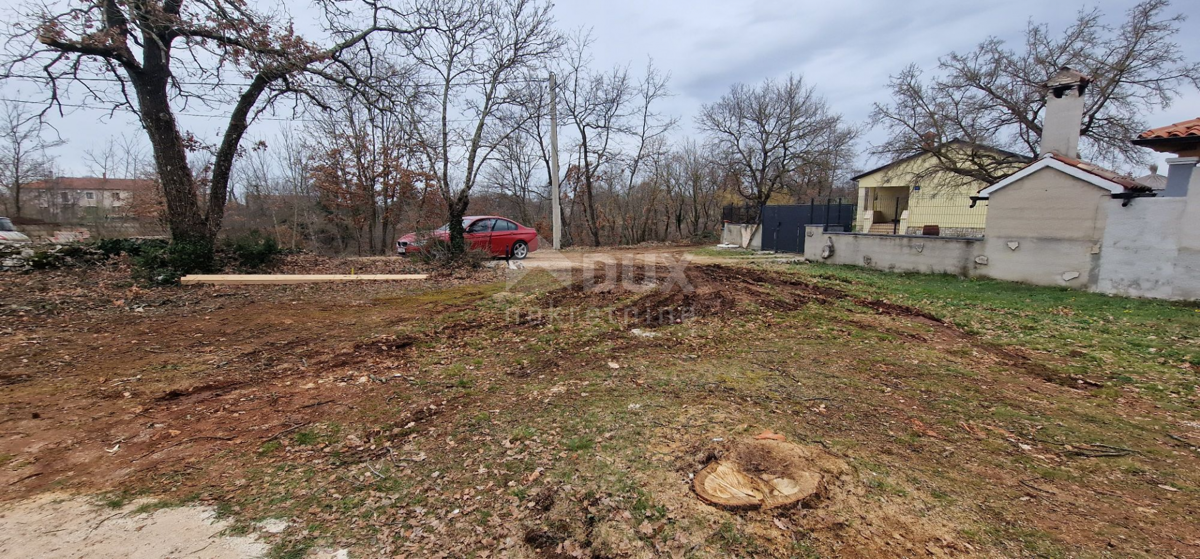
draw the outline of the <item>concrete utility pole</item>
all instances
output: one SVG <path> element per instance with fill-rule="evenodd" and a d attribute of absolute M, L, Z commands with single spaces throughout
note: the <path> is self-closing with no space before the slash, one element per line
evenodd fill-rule
<path fill-rule="evenodd" d="M 551 145 L 551 164 L 552 208 L 553 247 L 556 251 L 561 249 L 561 219 L 560 196 L 559 163 L 557 129 L 556 77 L 554 73 L 550 73 L 549 78 L 550 95 Z"/>

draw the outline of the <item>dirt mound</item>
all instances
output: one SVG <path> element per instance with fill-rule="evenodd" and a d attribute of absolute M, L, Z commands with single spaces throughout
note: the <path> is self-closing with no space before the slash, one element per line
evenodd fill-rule
<path fill-rule="evenodd" d="M 754 307 L 776 311 L 794 311 L 811 302 L 823 302 L 847 297 L 843 292 L 810 284 L 785 275 L 747 268 L 707 265 L 670 266 L 654 265 L 636 266 L 599 263 L 582 279 L 548 294 L 542 299 L 543 306 L 585 306 L 598 307 L 615 306 L 613 317 L 629 324 L 639 324 L 651 327 L 683 322 L 692 318 L 723 316 L 741 308 Z"/>
<path fill-rule="evenodd" d="M 825 494 L 827 481 L 832 475 L 846 471 L 846 464 L 821 450 L 776 440 L 754 440 L 740 443 L 719 459 L 710 463 L 695 476 L 692 488 L 700 498 L 711 504 L 734 510 L 768 509 L 803 503 L 811 505 Z"/>

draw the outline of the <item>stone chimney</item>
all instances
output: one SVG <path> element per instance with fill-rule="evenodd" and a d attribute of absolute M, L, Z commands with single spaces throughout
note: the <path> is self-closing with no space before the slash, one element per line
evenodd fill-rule
<path fill-rule="evenodd" d="M 1053 153 L 1078 160 L 1080 131 L 1084 109 L 1084 93 L 1091 80 L 1084 74 L 1064 66 L 1046 83 L 1047 97 L 1041 137 L 1040 154 Z"/>
<path fill-rule="evenodd" d="M 921 135 L 921 148 L 925 151 L 932 152 L 936 146 L 937 134 L 932 131 L 928 131 Z"/>

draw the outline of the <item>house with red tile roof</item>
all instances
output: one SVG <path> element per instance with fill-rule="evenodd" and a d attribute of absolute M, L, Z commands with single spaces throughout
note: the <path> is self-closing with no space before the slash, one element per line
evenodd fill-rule
<path fill-rule="evenodd" d="M 1200 117 L 1145 131 L 1132 141 L 1133 144 L 1153 149 L 1157 151 L 1176 154 L 1182 157 L 1193 156 L 1200 156 Z"/>
<path fill-rule="evenodd" d="M 37 181 L 25 186 L 25 191 L 29 193 L 36 209 L 44 220 L 69 223 L 100 218 L 111 220 L 134 217 L 131 211 L 135 198 L 154 193 L 157 186 L 154 181 L 134 179 L 111 179 L 92 176 L 59 176 L 59 178 Z"/>
<path fill-rule="evenodd" d="M 25 186 L 41 219 L 62 223 L 92 223 L 97 221 L 128 220 L 141 217 L 144 203 L 151 202 L 158 197 L 157 185 L 154 181 L 139 179 L 119 179 L 103 177 L 58 177 L 31 183 Z"/>

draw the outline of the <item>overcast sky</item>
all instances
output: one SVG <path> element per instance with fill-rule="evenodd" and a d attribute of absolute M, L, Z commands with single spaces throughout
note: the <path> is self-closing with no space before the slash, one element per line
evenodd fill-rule
<path fill-rule="evenodd" d="M 592 28 L 594 38 L 593 55 L 598 68 L 627 63 L 639 70 L 650 56 L 658 67 L 670 73 L 673 97 L 664 103 L 663 112 L 680 117 L 680 135 L 692 133 L 694 118 L 701 104 L 715 100 L 735 82 L 753 83 L 793 72 L 802 75 L 851 121 L 865 124 L 873 103 L 888 101 L 887 78 L 911 62 L 932 69 L 941 54 L 971 49 L 989 34 L 1011 41 L 1019 40 L 1029 19 L 1048 23 L 1057 31 L 1069 24 L 1080 7 L 1098 6 L 1116 25 L 1136 0 L 1101 0 L 1092 2 L 1029 0 L 693 0 L 560 0 L 554 10 L 561 29 Z M 85 174 L 87 167 L 81 157 L 85 149 L 122 133 L 141 133 L 130 116 L 81 109 L 53 122 L 68 143 L 55 151 L 64 174 Z M 1151 125 L 1158 126 L 1200 116 L 1200 92 L 1189 90 L 1171 108 L 1146 118 Z M 221 126 L 218 119 L 184 118 L 184 125 L 201 136 L 216 138 Z M 1184 32 L 1174 38 L 1191 58 L 1200 57 L 1200 34 Z M 37 94 L 28 83 L 9 83 L 0 87 L 4 97 L 34 98 Z M 250 135 L 269 138 L 284 121 L 259 122 Z M 869 132 L 859 146 L 864 154 L 871 143 L 882 141 L 881 130 Z M 1175 0 L 1172 10 L 1180 11 L 1200 5 L 1200 0 Z M 1195 31 L 1200 25 L 1199 12 L 1185 26 Z M 863 167 L 876 162 L 864 155 L 858 163 Z"/>

